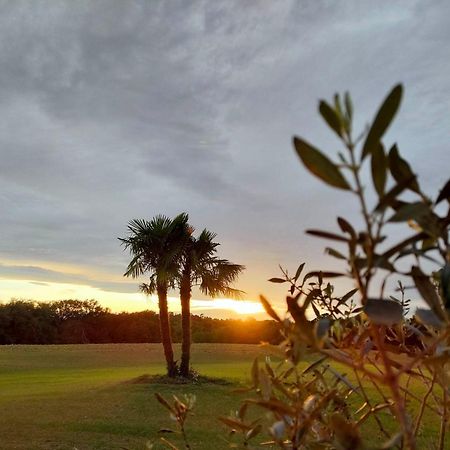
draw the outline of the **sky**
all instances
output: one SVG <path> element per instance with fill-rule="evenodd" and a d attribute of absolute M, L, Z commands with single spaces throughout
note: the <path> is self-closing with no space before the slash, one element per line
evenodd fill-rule
<path fill-rule="evenodd" d="M 218 234 L 220 256 L 247 267 L 236 286 L 245 292 L 246 307 L 236 308 L 230 301 L 208 302 L 194 290 L 193 312 L 220 317 L 234 316 L 240 311 L 251 317 L 263 317 L 257 299 L 262 293 L 282 310 L 285 294 L 283 286 L 267 283 L 268 278 L 279 275 L 278 263 L 292 271 L 304 260 L 310 270 L 341 267 L 323 252 L 327 243 L 304 234 L 306 228 L 337 230 L 335 217 L 343 214 L 357 222 L 358 210 L 348 193 L 334 191 L 306 172 L 296 157 L 291 144 L 293 134 L 307 138 L 332 158 L 341 147 L 316 112 L 320 98 L 331 99 L 335 92 L 351 91 L 355 109 L 355 128 L 361 130 L 372 119 L 383 97 L 398 81 L 404 84 L 405 94 L 401 109 L 385 139 L 398 142 L 401 153 L 410 161 L 426 191 L 434 195 L 449 175 L 450 59 L 450 3 L 446 1 L 338 1 L 142 1 L 13 1 L 0 2 L 0 302 L 14 297 L 50 300 L 69 298 L 94 298 L 115 311 L 156 309 L 156 301 L 137 292 L 138 281 L 122 278 L 130 256 L 122 249 L 117 237 L 125 237 L 129 220 L 188 212 L 193 226 L 199 231 L 206 227 Z M 176 292 L 172 292 L 171 308 L 179 311 Z"/>

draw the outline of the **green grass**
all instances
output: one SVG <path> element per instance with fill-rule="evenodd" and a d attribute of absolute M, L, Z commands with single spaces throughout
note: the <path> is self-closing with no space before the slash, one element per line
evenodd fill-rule
<path fill-rule="evenodd" d="M 144 449 L 148 440 L 157 440 L 157 430 L 173 425 L 164 409 L 154 399 L 154 391 L 169 396 L 173 394 L 192 393 L 197 396 L 196 416 L 191 420 L 189 429 L 190 437 L 198 449 L 227 448 L 226 444 L 220 441 L 211 447 L 222 427 L 215 417 L 227 414 L 238 406 L 239 396 L 230 392 L 237 386 L 216 384 L 186 385 L 149 384 L 136 381 L 145 374 L 151 375 L 164 373 L 163 357 L 160 345 L 146 344 L 127 345 L 12 346 L 0 348 L 0 405 L 2 419 L 0 423 L 0 446 L 1 450 L 22 449 Z M 224 378 L 234 384 L 246 382 L 251 362 L 260 352 L 257 346 L 198 344 L 193 347 L 193 365 L 203 375 L 216 378 Z"/>
<path fill-rule="evenodd" d="M 204 376 L 225 379 L 231 384 L 205 383 L 198 385 L 176 385 L 148 383 L 149 375 L 164 374 L 163 354 L 159 344 L 124 344 L 118 345 L 17 346 L 0 346 L 0 449 L 52 450 L 57 449 L 83 450 L 100 449 L 145 449 L 148 441 L 156 441 L 155 449 L 163 448 L 158 441 L 158 429 L 174 426 L 166 412 L 153 396 L 156 391 L 169 398 L 173 394 L 193 393 L 198 397 L 194 416 L 188 422 L 188 435 L 196 450 L 228 448 L 223 427 L 217 420 L 218 416 L 225 415 L 239 407 L 240 396 L 232 392 L 236 385 L 248 383 L 251 361 L 262 352 L 256 345 L 239 345 L 194 344 L 192 358 L 194 368 Z M 430 435 L 438 433 L 439 425 L 434 417 L 425 416 L 425 426 L 421 432 L 419 449 L 427 449 Z M 373 423 L 368 422 L 364 433 L 375 441 L 378 433 Z M 394 431 L 395 423 L 390 414 L 385 413 L 382 418 L 388 429 Z M 416 382 L 413 389 L 420 395 L 426 389 Z M 370 396 L 375 400 L 377 393 L 369 390 Z M 177 435 L 168 437 L 178 443 Z"/>

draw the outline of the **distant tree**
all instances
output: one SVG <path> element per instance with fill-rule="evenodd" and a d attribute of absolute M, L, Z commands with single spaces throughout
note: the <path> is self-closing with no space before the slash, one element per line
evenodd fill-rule
<path fill-rule="evenodd" d="M 61 300 L 50 303 L 50 307 L 59 320 L 80 319 L 89 316 L 94 317 L 109 312 L 108 308 L 103 308 L 95 299 L 87 300 L 66 299 L 68 300 Z"/>
<path fill-rule="evenodd" d="M 53 343 L 56 338 L 57 331 L 56 322 L 56 317 L 48 304 L 27 300 L 21 300 L 13 299 L 9 303 L 0 305 L 0 344 L 46 344 Z"/>
<path fill-rule="evenodd" d="M 180 370 L 180 375 L 188 377 L 190 373 L 191 322 L 190 305 L 192 286 L 198 286 L 201 292 L 208 296 L 215 297 L 219 295 L 224 295 L 228 297 L 237 297 L 243 292 L 232 288 L 231 284 L 235 281 L 244 268 L 244 266 L 232 263 L 227 260 L 218 258 L 216 253 L 219 243 L 215 242 L 216 234 L 204 229 L 198 238 L 190 236 L 182 256 L 179 281 L 182 321 L 182 352 Z"/>
<path fill-rule="evenodd" d="M 161 338 L 167 366 L 167 372 L 169 377 L 177 376 L 177 368 L 174 359 L 168 309 L 167 293 L 169 289 L 174 287 L 179 273 L 180 261 L 190 234 L 187 214 L 183 213 L 172 219 L 162 215 L 155 216 L 151 221 L 137 219 L 130 222 L 128 227 L 129 237 L 119 239 L 132 256 L 124 276 L 136 278 L 145 274 L 149 274 L 149 282 L 141 285 L 140 289 L 148 295 L 157 293 L 158 297 Z"/>

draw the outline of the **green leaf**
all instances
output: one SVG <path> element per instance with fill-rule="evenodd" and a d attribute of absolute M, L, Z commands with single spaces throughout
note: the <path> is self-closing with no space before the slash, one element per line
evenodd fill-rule
<path fill-rule="evenodd" d="M 415 181 L 415 176 L 412 176 L 411 178 L 403 180 L 397 184 L 384 195 L 379 201 L 375 209 L 376 212 L 381 212 L 389 206 L 395 205 L 398 196 Z"/>
<path fill-rule="evenodd" d="M 444 323 L 443 322 L 432 310 L 428 309 L 418 308 L 416 311 L 415 316 L 418 321 L 423 324 L 431 326 L 436 328 L 440 328 L 442 327 Z"/>
<path fill-rule="evenodd" d="M 419 188 L 418 184 L 410 167 L 406 160 L 400 157 L 396 144 L 394 144 L 390 150 L 388 158 L 389 162 L 389 167 L 393 177 L 399 184 L 404 180 L 406 180 L 414 177 L 414 179 L 408 187 L 415 192 L 419 192 Z"/>
<path fill-rule="evenodd" d="M 154 393 L 155 397 L 158 401 L 161 404 L 172 413 L 175 414 L 176 412 L 174 408 L 163 398 L 159 393 Z"/>
<path fill-rule="evenodd" d="M 341 217 L 338 217 L 337 220 L 339 226 L 343 232 L 345 232 L 349 233 L 352 237 L 352 238 L 356 238 L 356 232 L 350 223 L 345 219 Z"/>
<path fill-rule="evenodd" d="M 260 301 L 268 315 L 272 317 L 275 320 L 279 322 L 281 322 L 281 320 L 277 313 L 274 310 L 270 304 L 264 296 L 260 295 Z"/>
<path fill-rule="evenodd" d="M 421 295 L 423 299 L 433 311 L 439 318 L 444 318 L 441 302 L 435 287 L 431 282 L 429 277 L 425 274 L 422 271 L 418 266 L 413 266 L 411 270 L 411 275 L 413 279 L 417 289 Z"/>
<path fill-rule="evenodd" d="M 389 220 L 389 222 L 401 222 L 411 220 L 415 220 L 416 222 L 420 222 L 420 219 L 429 214 L 430 210 L 428 206 L 421 202 L 416 202 L 414 203 L 407 203 L 403 204 Z"/>
<path fill-rule="evenodd" d="M 363 308 L 364 311 L 373 323 L 379 325 L 391 326 L 397 323 L 400 323 L 403 319 L 403 309 L 400 303 L 395 301 L 384 299 L 377 299 L 369 298 Z"/>
<path fill-rule="evenodd" d="M 387 160 L 384 149 L 383 145 L 380 143 L 374 150 L 372 153 L 371 164 L 372 177 L 375 189 L 380 198 L 384 195 L 386 183 L 387 175 Z"/>
<path fill-rule="evenodd" d="M 352 189 L 342 174 L 337 166 L 317 149 L 312 146 L 305 141 L 295 136 L 293 142 L 297 153 L 303 163 L 309 171 L 326 183 L 337 188 L 348 190 Z"/>
<path fill-rule="evenodd" d="M 319 111 L 322 116 L 327 123 L 335 132 L 339 137 L 342 137 L 342 126 L 340 118 L 329 104 L 322 100 L 319 104 Z"/>
<path fill-rule="evenodd" d="M 259 424 L 258 425 L 250 430 L 246 433 L 246 439 L 249 440 L 254 437 L 258 435 L 261 431 L 262 430 L 262 426 L 263 425 Z"/>
<path fill-rule="evenodd" d="M 347 259 L 343 254 L 332 248 L 328 247 L 326 247 L 325 250 L 326 253 L 338 259 L 345 260 Z"/>
<path fill-rule="evenodd" d="M 322 364 L 322 363 L 328 359 L 328 356 L 326 355 L 311 363 L 307 368 L 305 368 L 302 372 L 303 375 L 306 374 Z"/>
<path fill-rule="evenodd" d="M 310 271 L 305 277 L 305 279 L 308 279 L 312 277 L 317 277 L 321 276 L 323 278 L 332 278 L 346 276 L 344 275 L 346 274 L 342 273 L 327 271 Z"/>
<path fill-rule="evenodd" d="M 402 251 L 407 247 L 427 237 L 425 233 L 421 233 L 414 235 L 404 240 L 392 247 L 388 250 L 384 252 L 381 256 L 387 259 Z"/>
<path fill-rule="evenodd" d="M 401 101 L 403 88 L 401 84 L 397 84 L 385 99 L 376 116 L 367 136 L 363 147 L 361 159 L 362 160 L 376 149 L 379 144 L 382 137 L 392 121 L 399 107 Z"/>
<path fill-rule="evenodd" d="M 242 431 L 246 432 L 252 428 L 238 419 L 230 417 L 219 417 L 218 420 L 225 424 L 227 426 L 233 429 L 238 429 Z"/>
<path fill-rule="evenodd" d="M 381 255 L 376 255 L 375 253 L 373 263 L 374 267 L 382 268 L 383 269 L 392 272 L 396 272 L 395 268 L 392 263 L 389 262 L 386 258 Z"/>
<path fill-rule="evenodd" d="M 353 116 L 353 107 L 350 95 L 348 92 L 345 92 L 344 98 L 345 108 L 346 106 L 346 111 L 349 121 L 351 121 Z"/>
<path fill-rule="evenodd" d="M 307 232 L 305 233 L 315 236 L 323 238 L 335 240 L 337 241 L 348 242 L 348 238 L 333 233 L 320 230 L 310 229 L 305 231 Z"/>
<path fill-rule="evenodd" d="M 294 276 L 295 281 L 297 281 L 305 265 L 305 263 L 301 263 L 303 264 L 300 264 L 296 272 L 295 277 Z"/>
<path fill-rule="evenodd" d="M 239 419 L 244 420 L 246 413 L 248 409 L 248 405 L 247 403 L 243 403 L 240 408 L 237 415 Z"/>
<path fill-rule="evenodd" d="M 284 283 L 288 281 L 285 279 L 277 278 L 275 277 L 270 279 L 267 281 L 274 283 Z"/>
<path fill-rule="evenodd" d="M 334 106 L 335 106 L 334 110 L 336 114 L 340 120 L 342 122 L 344 118 L 344 114 L 343 113 L 341 104 L 340 97 L 338 93 L 337 92 L 334 96 Z"/>
<path fill-rule="evenodd" d="M 443 297 L 445 304 L 446 309 L 450 310 L 450 265 L 448 262 L 444 267 L 441 272 L 441 276 L 440 283 Z"/>
<path fill-rule="evenodd" d="M 445 185 L 440 192 L 438 197 L 436 201 L 436 204 L 440 203 L 441 201 L 445 199 L 450 203 L 450 178 L 446 183 Z"/>
<path fill-rule="evenodd" d="M 358 289 L 353 289 L 346 294 L 339 300 L 338 305 L 339 306 L 346 303 L 354 294 L 358 292 Z"/>

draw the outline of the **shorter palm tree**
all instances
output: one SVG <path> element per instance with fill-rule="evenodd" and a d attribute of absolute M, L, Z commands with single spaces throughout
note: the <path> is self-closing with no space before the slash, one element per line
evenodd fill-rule
<path fill-rule="evenodd" d="M 204 229 L 197 239 L 191 235 L 187 245 L 185 246 L 181 264 L 179 280 L 180 296 L 182 316 L 182 351 L 180 369 L 180 376 L 189 377 L 190 373 L 191 324 L 190 304 L 192 287 L 197 286 L 203 294 L 213 297 L 221 295 L 229 297 L 239 297 L 243 292 L 231 287 L 243 270 L 244 266 L 232 263 L 227 260 L 216 257 L 218 243 L 214 241 L 216 234 Z"/>
<path fill-rule="evenodd" d="M 160 215 L 156 216 L 151 220 L 131 220 L 128 226 L 129 236 L 125 238 L 119 238 L 125 248 L 129 250 L 133 257 L 128 266 L 124 276 L 136 278 L 145 274 L 149 274 L 149 282 L 140 285 L 140 290 L 149 295 L 156 293 L 158 297 L 160 329 L 162 342 L 167 366 L 167 373 L 170 378 L 178 374 L 173 351 L 167 299 L 168 289 L 175 287 L 175 283 L 178 278 L 180 261 L 185 249 L 190 232 L 187 214 L 183 213 L 173 219 Z"/>

